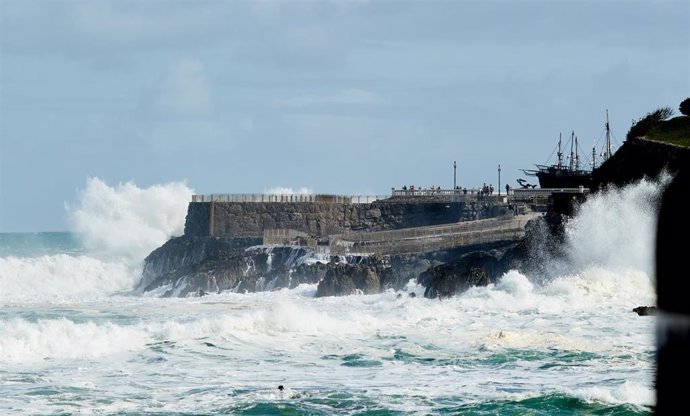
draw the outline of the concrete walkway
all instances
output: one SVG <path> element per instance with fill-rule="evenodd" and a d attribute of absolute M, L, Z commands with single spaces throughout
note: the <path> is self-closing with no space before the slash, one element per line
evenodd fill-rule
<path fill-rule="evenodd" d="M 451 224 L 438 225 L 377 232 L 357 232 L 331 236 L 330 250 L 332 255 L 363 254 L 378 254 L 385 255 L 426 252 L 446 249 L 505 241 L 518 241 L 525 235 L 525 227 L 528 221 L 542 215 L 541 213 L 530 213 L 516 216 L 508 216 L 472 221 L 467 221 Z"/>

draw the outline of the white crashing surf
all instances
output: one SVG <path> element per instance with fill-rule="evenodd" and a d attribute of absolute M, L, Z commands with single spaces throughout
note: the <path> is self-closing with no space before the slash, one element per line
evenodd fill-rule
<path fill-rule="evenodd" d="M 67 209 L 73 224 L 73 230 L 81 237 L 88 252 L 106 259 L 124 261 L 129 266 L 139 266 L 145 257 L 171 237 L 183 235 L 187 207 L 193 191 L 183 183 L 172 183 L 141 188 L 130 182 L 111 187 L 98 178 L 89 178 L 85 189 L 81 192 L 76 206 L 67 205 Z"/>
<path fill-rule="evenodd" d="M 0 303 L 20 303 L 48 301 L 55 302 L 81 300 L 130 291 L 141 277 L 141 268 L 146 255 L 172 237 L 183 234 L 186 211 L 192 192 L 184 183 L 172 183 L 141 188 L 130 182 L 111 187 L 98 178 L 89 178 L 76 203 L 65 205 L 74 229 L 84 247 L 81 255 L 58 254 L 33 257 L 20 257 L 14 256 L 0 257 Z"/>

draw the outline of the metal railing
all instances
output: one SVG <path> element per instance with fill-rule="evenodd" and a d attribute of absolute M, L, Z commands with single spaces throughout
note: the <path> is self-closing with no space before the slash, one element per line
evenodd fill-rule
<path fill-rule="evenodd" d="M 192 195 L 192 202 L 248 202 L 252 203 L 273 202 L 281 202 L 294 203 L 298 202 L 352 204 L 367 203 L 388 199 L 389 195 L 340 195 L 318 194 L 206 194 L 204 195 Z M 556 188 L 522 189 L 511 188 L 507 195 L 505 192 L 489 194 L 482 193 L 480 189 L 420 189 L 410 190 L 392 189 L 392 197 L 416 197 L 420 196 L 431 197 L 443 197 L 443 199 L 462 201 L 466 198 L 477 199 L 500 199 L 508 196 L 508 199 L 533 198 L 546 198 L 554 193 L 568 193 L 585 194 L 589 192 L 589 188 Z"/>
<path fill-rule="evenodd" d="M 481 189 L 442 189 L 398 189 L 392 188 L 392 196 L 396 197 L 411 196 L 459 196 L 468 195 L 473 196 L 484 195 L 480 192 Z"/>
<path fill-rule="evenodd" d="M 512 190 L 514 198 L 548 198 L 552 194 L 557 193 L 581 194 L 585 194 L 589 193 L 589 188 L 580 187 L 578 188 L 550 188 L 528 189 L 516 189 Z"/>
<path fill-rule="evenodd" d="M 303 246 L 307 246 L 316 249 L 318 241 L 306 233 L 291 229 L 267 229 L 263 231 L 263 245 L 280 245 Z"/>
<path fill-rule="evenodd" d="M 246 203 L 297 203 L 301 202 L 310 203 L 325 203 L 348 204 L 371 203 L 375 201 L 388 198 L 388 196 L 370 195 L 338 195 L 316 194 L 207 194 L 205 195 L 192 195 L 192 202 L 223 202 Z"/>
<path fill-rule="evenodd" d="M 461 200 L 465 197 L 480 198 L 484 198 L 488 199 L 493 198 L 513 197 L 517 198 L 532 197 L 547 197 L 554 193 L 568 193 L 585 194 L 589 192 L 588 188 L 581 187 L 577 188 L 542 188 L 534 189 L 510 188 L 508 192 L 502 191 L 499 193 L 495 189 L 493 193 L 487 193 L 478 188 L 468 189 L 416 189 L 414 190 L 392 189 L 392 197 L 415 197 L 419 196 L 430 197 L 445 197 L 449 196 Z"/>

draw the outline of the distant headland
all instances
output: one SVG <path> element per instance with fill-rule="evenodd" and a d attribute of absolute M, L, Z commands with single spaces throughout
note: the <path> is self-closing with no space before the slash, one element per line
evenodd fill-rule
<path fill-rule="evenodd" d="M 155 291 L 162 296 L 195 296 L 226 291 L 241 293 L 291 288 L 303 283 L 318 284 L 316 296 L 380 293 L 387 290 L 403 291 L 412 278 L 424 286 L 427 298 L 452 296 L 474 285 L 485 285 L 495 282 L 508 270 L 515 269 L 528 273 L 541 267 L 535 257 L 558 256 L 562 239 L 562 224 L 588 196 L 613 185 L 624 185 L 647 177 L 653 179 L 665 171 L 672 175 L 690 166 L 690 118 L 687 99 L 681 105 L 682 116 L 670 118 L 673 112 L 666 108 L 651 112 L 634 123 L 622 146 L 591 173 L 591 187 L 556 188 L 510 187 L 492 192 L 482 189 L 416 189 L 412 188 L 394 189 L 386 196 L 302 195 L 195 195 L 188 206 L 184 235 L 170 240 L 147 256 L 138 291 Z"/>

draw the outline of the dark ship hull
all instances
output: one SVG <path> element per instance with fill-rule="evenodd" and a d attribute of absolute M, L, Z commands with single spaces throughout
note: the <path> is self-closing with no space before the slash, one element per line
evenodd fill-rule
<path fill-rule="evenodd" d="M 568 164 L 564 164 L 564 155 L 561 149 L 561 137 L 559 136 L 557 151 L 558 163 L 550 165 L 535 165 L 537 169 L 529 170 L 522 169 L 526 175 L 537 177 L 541 188 L 577 188 L 582 187 L 587 188 L 591 188 L 593 181 L 593 176 L 592 172 L 595 167 L 595 148 L 592 149 L 592 160 L 591 162 L 592 170 L 585 170 L 580 168 L 580 158 L 578 155 L 578 149 L 577 138 L 573 130 L 569 140 L 566 144 L 570 143 L 570 155 Z M 602 152 L 604 162 L 612 155 L 611 144 L 611 135 L 607 109 L 606 116 L 605 131 L 606 137 L 605 146 Z M 531 186 L 524 183 L 524 178 L 517 181 L 524 187 Z M 530 185 L 534 187 L 537 185 Z"/>
<path fill-rule="evenodd" d="M 552 165 L 554 166 L 538 166 L 538 170 L 531 171 L 529 174 L 538 178 L 540 188 L 577 188 L 581 186 L 586 188 L 590 188 L 592 181 L 592 171 L 570 169 L 564 166 Z"/>

